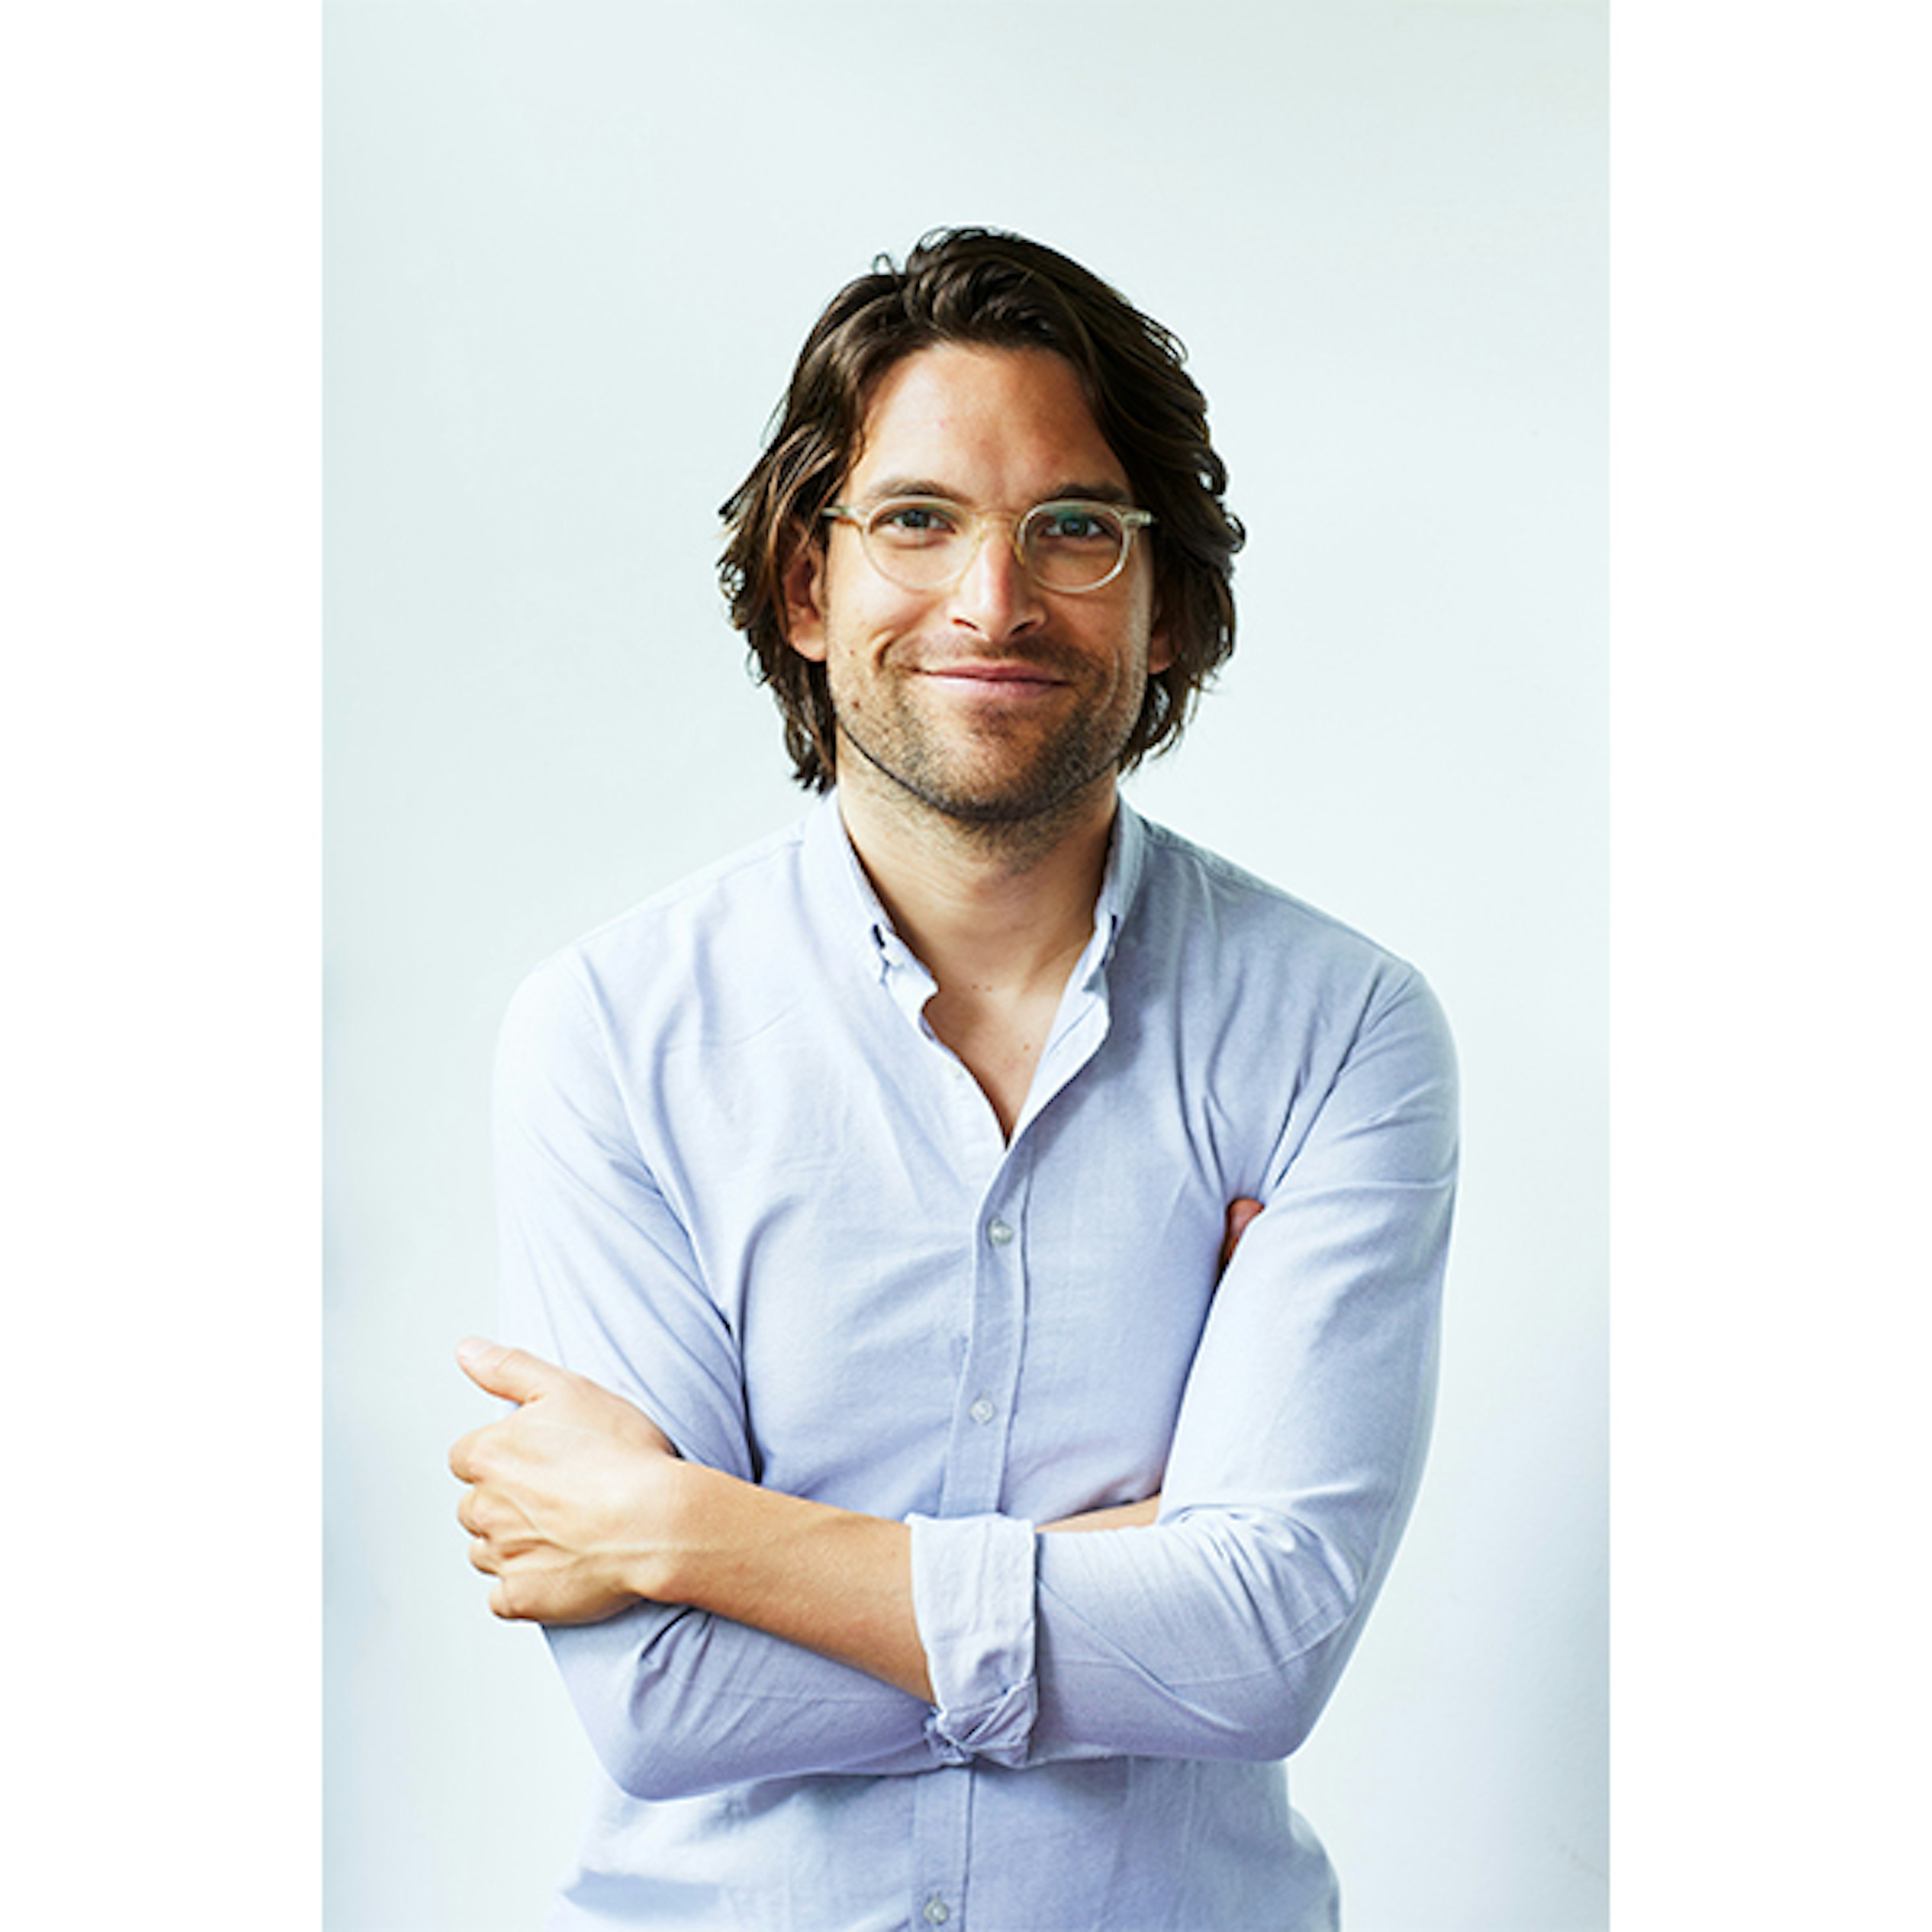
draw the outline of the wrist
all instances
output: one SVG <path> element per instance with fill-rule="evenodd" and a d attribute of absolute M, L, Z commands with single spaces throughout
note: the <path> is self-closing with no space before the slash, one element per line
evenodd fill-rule
<path fill-rule="evenodd" d="M 740 1522 L 746 1498 L 755 1498 L 763 1492 L 731 1476 L 702 1464 L 668 1457 L 655 1470 L 647 1513 L 641 1519 L 650 1531 L 632 1559 L 631 1588 L 656 1601 L 716 1610 L 720 1578 L 728 1574 L 742 1538 Z"/>
<path fill-rule="evenodd" d="M 692 1522 L 700 1514 L 692 1479 L 713 1473 L 668 1454 L 655 1454 L 640 1458 L 610 1506 L 622 1523 L 616 1568 L 622 1586 L 635 1596 L 660 1603 L 680 1604 L 688 1601 L 682 1587 L 691 1565 L 686 1549 Z"/>

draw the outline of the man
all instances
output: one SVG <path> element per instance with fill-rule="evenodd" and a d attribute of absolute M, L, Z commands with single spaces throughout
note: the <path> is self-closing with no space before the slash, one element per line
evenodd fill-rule
<path fill-rule="evenodd" d="M 506 1022 L 496 1096 L 508 1327 L 524 1351 L 466 1342 L 466 1370 L 518 1408 L 456 1446 L 464 1521 L 499 1616 L 541 1620 L 610 1780 L 550 1922 L 556 1927 L 1314 1928 L 1337 1922 L 1334 1875 L 1287 1796 L 1279 1762 L 1308 1732 L 1352 1646 L 1412 1501 L 1428 1424 L 1454 1159 L 1453 1066 L 1438 1010 L 1416 974 L 1363 938 L 1134 815 L 1118 798 L 1118 773 L 1178 734 L 1195 691 L 1232 646 L 1230 560 L 1241 538 L 1178 344 L 1083 268 L 1012 236 L 941 234 L 842 291 L 808 340 L 768 450 L 727 509 L 733 614 L 779 700 L 800 779 L 825 794 L 801 826 L 648 902 L 538 969 Z"/>

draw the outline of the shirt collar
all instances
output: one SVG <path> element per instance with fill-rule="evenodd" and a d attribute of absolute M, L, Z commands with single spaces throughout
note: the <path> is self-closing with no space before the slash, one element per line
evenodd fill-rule
<path fill-rule="evenodd" d="M 922 975 L 926 970 L 900 938 L 857 856 L 842 821 L 835 789 L 816 800 L 804 826 L 804 866 L 814 914 L 824 920 L 833 945 L 858 946 L 869 975 L 888 982 L 895 974 L 908 970 Z"/>
<path fill-rule="evenodd" d="M 1102 982 L 1121 927 L 1137 895 L 1144 859 L 1146 836 L 1144 823 L 1123 798 L 1118 801 L 1106 867 L 1096 904 L 1094 937 L 1078 968 L 1084 983 L 1096 988 Z"/>
<path fill-rule="evenodd" d="M 809 890 L 827 925 L 832 944 L 857 946 L 871 975 L 922 1003 L 937 988 L 928 972 L 898 933 L 856 855 L 840 815 L 836 788 L 814 801 L 803 827 L 804 866 Z M 1072 983 L 1096 991 L 1101 987 L 1120 930 L 1137 894 L 1144 864 L 1147 832 L 1144 821 L 1123 799 L 1118 802 L 1106 868 L 1096 903 L 1093 935 L 1076 968 Z"/>

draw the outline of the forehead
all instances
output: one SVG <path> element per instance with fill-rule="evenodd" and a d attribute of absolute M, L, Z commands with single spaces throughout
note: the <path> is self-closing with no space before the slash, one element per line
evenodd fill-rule
<path fill-rule="evenodd" d="M 1126 474 L 1094 420 L 1074 366 L 1054 351 L 948 344 L 916 351 L 888 369 L 871 397 L 850 481 L 856 490 L 918 484 L 938 486 L 968 500 L 1013 501 L 1096 488 L 1125 489 Z"/>

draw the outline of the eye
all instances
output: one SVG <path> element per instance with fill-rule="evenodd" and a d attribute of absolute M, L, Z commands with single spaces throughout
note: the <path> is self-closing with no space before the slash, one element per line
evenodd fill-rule
<path fill-rule="evenodd" d="M 955 506 L 934 500 L 908 500 L 886 502 L 873 511 L 868 524 L 872 533 L 897 548 L 919 548 L 942 542 L 957 534 L 961 526 L 961 513 Z"/>
<path fill-rule="evenodd" d="M 1118 540 L 1119 526 L 1112 517 L 1100 507 L 1080 505 L 1049 506 L 1039 513 L 1035 528 L 1037 540 L 1055 545 L 1105 544 Z"/>

